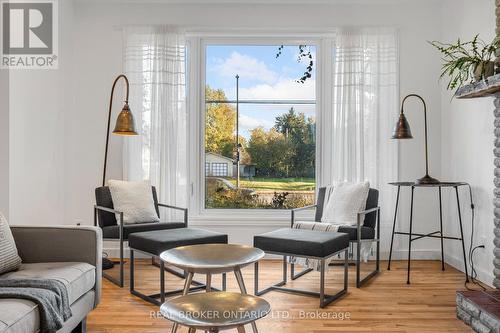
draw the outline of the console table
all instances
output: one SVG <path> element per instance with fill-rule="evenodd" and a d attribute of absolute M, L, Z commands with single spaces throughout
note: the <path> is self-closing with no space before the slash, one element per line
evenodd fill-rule
<path fill-rule="evenodd" d="M 394 235 L 408 235 L 408 247 L 407 284 L 410 284 L 411 250 L 412 242 L 422 238 L 430 237 L 431 238 L 439 238 L 441 242 L 441 256 L 442 270 L 444 270 L 444 260 L 443 239 L 459 240 L 462 244 L 463 256 L 466 278 L 466 282 L 469 282 L 468 276 L 466 255 L 463 232 L 459 193 L 458 188 L 462 186 L 466 186 L 469 184 L 462 182 L 442 182 L 435 184 L 417 184 L 413 182 L 394 182 L 389 184 L 397 187 L 397 192 L 396 201 L 392 231 L 389 258 L 387 270 L 390 270 L 393 245 Z M 438 189 L 439 201 L 439 210 L 440 230 L 425 234 L 413 233 L 413 214 L 414 192 L 415 188 L 427 188 Z M 443 223 L 442 200 L 442 188 L 454 188 L 456 194 L 456 198 L 458 213 L 458 220 L 460 228 L 460 237 L 452 237 L 443 235 Z M 411 188 L 411 199 L 409 223 L 409 232 L 396 231 L 395 228 L 397 217 L 401 187 L 407 187 Z"/>

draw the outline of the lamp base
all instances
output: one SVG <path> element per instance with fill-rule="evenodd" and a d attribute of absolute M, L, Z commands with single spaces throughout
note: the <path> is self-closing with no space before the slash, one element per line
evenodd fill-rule
<path fill-rule="evenodd" d="M 415 183 L 420 185 L 424 185 L 439 184 L 440 182 L 439 180 L 429 176 L 427 173 L 425 176 L 421 178 L 416 180 Z"/>

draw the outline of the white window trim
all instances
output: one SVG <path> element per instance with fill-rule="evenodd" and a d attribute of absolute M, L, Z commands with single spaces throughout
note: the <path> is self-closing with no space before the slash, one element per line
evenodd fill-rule
<path fill-rule="evenodd" d="M 204 94 L 205 76 L 205 49 L 207 44 L 229 45 L 233 44 L 262 45 L 316 45 L 316 123 L 318 124 L 316 132 L 316 190 L 321 182 L 321 135 L 322 131 L 321 120 L 321 114 L 330 108 L 331 93 L 325 87 L 329 86 L 327 81 L 331 80 L 328 75 L 322 75 L 329 66 L 331 69 L 331 39 L 323 34 L 313 34 L 309 35 L 288 33 L 281 35 L 274 35 L 258 33 L 253 34 L 246 32 L 233 32 L 231 36 L 206 33 L 193 33 L 188 35 L 187 44 L 189 50 L 188 65 L 188 108 L 189 140 L 188 144 L 189 150 L 189 179 L 190 189 L 188 195 L 189 201 L 190 219 L 196 225 L 250 225 L 287 226 L 290 222 L 290 211 L 273 209 L 205 209 L 205 172 L 204 146 L 205 98 Z"/>

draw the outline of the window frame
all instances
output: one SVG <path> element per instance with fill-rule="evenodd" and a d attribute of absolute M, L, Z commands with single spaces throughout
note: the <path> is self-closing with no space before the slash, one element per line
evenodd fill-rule
<path fill-rule="evenodd" d="M 240 32 L 235 32 L 228 35 L 223 35 L 207 33 L 193 33 L 188 35 L 187 42 L 189 58 L 188 63 L 188 83 L 189 141 L 189 160 L 190 170 L 189 175 L 190 193 L 188 193 L 189 200 L 190 218 L 200 224 L 214 225 L 214 223 L 222 225 L 232 224 L 237 225 L 253 225 L 257 224 L 274 225 L 289 225 L 290 217 L 290 211 L 281 209 L 227 209 L 205 208 L 205 149 L 204 145 L 205 129 L 205 103 L 206 47 L 212 45 L 314 45 L 316 49 L 316 66 L 315 70 L 316 82 L 316 152 L 315 174 L 316 184 L 316 194 L 321 183 L 321 135 L 322 131 L 321 120 L 321 114 L 328 105 L 328 98 L 324 97 L 332 94 L 324 90 L 326 76 L 322 74 L 328 68 L 332 54 L 331 48 L 332 44 L 331 39 L 317 34 L 286 33 L 278 35 L 273 35 L 258 33 L 247 34 Z"/>

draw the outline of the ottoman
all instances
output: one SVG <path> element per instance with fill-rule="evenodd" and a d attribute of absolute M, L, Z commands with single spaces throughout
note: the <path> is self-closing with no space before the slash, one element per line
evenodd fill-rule
<path fill-rule="evenodd" d="M 283 256 L 283 280 L 259 292 L 258 279 L 259 269 L 257 261 L 255 264 L 255 295 L 259 296 L 273 290 L 302 294 L 302 295 L 315 296 L 320 298 L 320 307 L 322 308 L 343 295 L 346 294 L 348 286 L 348 257 L 349 235 L 345 233 L 308 230 L 287 228 L 285 228 L 262 234 L 254 237 L 254 246 L 270 254 L 274 254 Z M 317 260 L 320 262 L 320 293 L 310 291 L 283 287 L 287 282 L 287 257 L 299 257 Z M 325 261 L 329 258 L 340 253 L 344 253 L 344 260 L 343 289 L 333 295 L 329 295 L 325 293 Z M 307 268 L 305 271 L 291 277 L 295 279 L 313 270 Z"/>
<path fill-rule="evenodd" d="M 130 252 L 130 293 L 156 305 L 160 305 L 165 302 L 165 297 L 182 293 L 183 289 L 165 292 L 165 270 L 185 279 L 185 275 L 165 267 L 164 262 L 160 259 L 160 293 L 150 295 L 146 295 L 135 289 L 134 270 L 134 253 L 137 251 L 155 257 L 157 257 L 164 251 L 181 246 L 220 243 L 227 244 L 228 238 L 226 234 L 194 228 L 178 228 L 176 229 L 162 230 L 134 233 L 129 235 L 128 239 Z M 198 286 L 191 288 L 192 291 L 205 288 L 205 284 L 194 281 L 192 282 Z"/>

